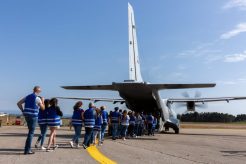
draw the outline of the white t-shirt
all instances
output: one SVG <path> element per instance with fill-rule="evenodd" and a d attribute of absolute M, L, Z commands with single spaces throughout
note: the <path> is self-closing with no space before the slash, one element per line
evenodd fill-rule
<path fill-rule="evenodd" d="M 36 100 L 35 101 L 37 106 L 40 107 L 39 104 L 43 103 L 42 102 L 40 98 L 41 97 L 36 97 Z"/>

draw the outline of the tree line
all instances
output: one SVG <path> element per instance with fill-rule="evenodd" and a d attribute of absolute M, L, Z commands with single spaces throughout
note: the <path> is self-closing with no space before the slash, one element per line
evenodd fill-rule
<path fill-rule="evenodd" d="M 236 116 L 230 114 L 224 113 L 211 112 L 207 112 L 203 113 L 193 112 L 194 113 L 179 114 L 178 115 L 178 119 L 182 121 L 183 122 L 219 122 L 223 123 L 234 122 L 239 122 L 246 121 L 246 114 L 240 114 Z"/>

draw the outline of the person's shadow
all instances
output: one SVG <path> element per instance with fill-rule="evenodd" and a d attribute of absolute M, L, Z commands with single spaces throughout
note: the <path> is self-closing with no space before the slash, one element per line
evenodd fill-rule
<path fill-rule="evenodd" d="M 0 148 L 0 155 L 22 155 L 24 151 L 23 149 L 18 149 L 4 148 Z"/>
<path fill-rule="evenodd" d="M 246 157 L 246 151 L 221 151 L 221 153 L 225 154 L 222 156 L 235 156 L 242 157 Z"/>

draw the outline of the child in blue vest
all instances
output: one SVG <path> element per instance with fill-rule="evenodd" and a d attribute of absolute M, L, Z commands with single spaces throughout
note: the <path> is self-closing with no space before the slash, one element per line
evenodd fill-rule
<path fill-rule="evenodd" d="M 82 117 L 84 110 L 82 109 L 81 108 L 83 104 L 82 101 L 78 101 L 74 106 L 73 109 L 74 109 L 72 117 L 72 120 L 71 124 L 73 125 L 75 134 L 73 138 L 70 142 L 70 146 L 73 148 L 74 147 L 74 143 L 76 144 L 76 148 L 79 148 L 79 141 L 81 136 L 82 124 Z"/>
<path fill-rule="evenodd" d="M 96 110 L 96 117 L 94 129 L 93 133 L 94 137 L 93 138 L 93 143 L 95 146 L 97 137 L 98 135 L 98 144 L 99 146 L 102 145 L 101 134 L 101 129 L 103 122 L 102 118 L 101 111 L 98 107 Z"/>
<path fill-rule="evenodd" d="M 44 148 L 43 145 L 44 141 L 46 137 L 46 133 L 48 128 L 47 121 L 47 110 L 43 110 L 39 109 L 38 119 L 38 123 L 40 127 L 41 134 L 39 136 L 37 141 L 35 145 L 35 148 L 38 148 L 39 141 L 40 143 L 40 149 L 42 150 L 46 150 L 45 146 Z M 49 99 L 45 99 L 44 103 L 45 107 L 45 109 L 49 108 L 49 101 L 50 101 Z"/>
<path fill-rule="evenodd" d="M 60 126 L 61 116 L 62 118 L 63 114 L 60 109 L 58 105 L 58 100 L 56 98 L 52 98 L 50 101 L 50 106 L 51 107 L 47 108 L 47 123 L 50 128 L 50 135 L 47 148 L 47 152 L 53 151 L 54 150 L 58 148 L 58 145 L 56 145 L 56 131 Z M 53 145 L 53 150 L 50 149 L 51 145 L 52 143 Z"/>

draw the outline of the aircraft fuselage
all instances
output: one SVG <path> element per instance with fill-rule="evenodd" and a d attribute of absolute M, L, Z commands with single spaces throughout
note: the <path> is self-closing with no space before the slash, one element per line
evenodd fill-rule
<path fill-rule="evenodd" d="M 159 113 L 157 101 L 155 99 L 153 95 L 153 91 L 152 88 L 147 85 L 147 83 L 113 83 L 117 89 L 119 93 L 119 94 L 125 101 L 127 107 L 132 110 L 136 112 L 140 112 L 151 113 L 155 114 Z"/>

